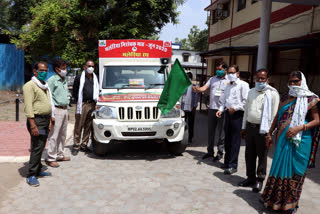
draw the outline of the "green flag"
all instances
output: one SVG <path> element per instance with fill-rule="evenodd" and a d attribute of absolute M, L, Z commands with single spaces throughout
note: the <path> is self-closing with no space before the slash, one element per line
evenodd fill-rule
<path fill-rule="evenodd" d="M 159 100 L 157 106 L 161 111 L 163 114 L 167 114 L 175 105 L 179 99 L 185 92 L 191 84 L 191 82 L 189 78 L 186 74 L 178 59 L 176 59 L 166 82 L 164 88 L 162 92 Z"/>

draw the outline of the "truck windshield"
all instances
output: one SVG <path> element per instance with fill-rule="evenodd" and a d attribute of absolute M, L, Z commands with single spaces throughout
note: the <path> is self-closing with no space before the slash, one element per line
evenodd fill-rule
<path fill-rule="evenodd" d="M 106 89 L 110 88 L 114 88 L 118 89 L 123 88 L 163 88 L 165 81 L 165 67 L 157 66 L 111 66 L 109 67 L 105 67 L 104 71 L 102 88 Z"/>

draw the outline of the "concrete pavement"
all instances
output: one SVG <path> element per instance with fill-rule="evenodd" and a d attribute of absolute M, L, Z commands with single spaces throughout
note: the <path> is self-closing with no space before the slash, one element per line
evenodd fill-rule
<path fill-rule="evenodd" d="M 143 213 L 196 214 L 229 213 L 274 213 L 263 208 L 259 201 L 259 194 L 253 193 L 250 188 L 241 188 L 236 185 L 245 177 L 244 145 L 241 146 L 238 172 L 232 176 L 224 175 L 222 170 L 218 167 L 219 163 L 213 163 L 212 159 L 200 160 L 206 151 L 206 116 L 198 114 L 196 122 L 195 140 L 182 156 L 171 156 L 162 145 L 147 142 L 125 143 L 118 145 L 117 151 L 105 157 L 98 157 L 92 154 L 85 154 L 81 152 L 69 162 L 63 162 L 59 168 L 48 168 L 54 176 L 39 179 L 40 187 L 35 188 L 28 186 L 25 182 L 27 163 L 21 163 L 11 176 L 20 179 L 1 197 L 0 213 L 58 213 Z M 317 161 L 317 168 L 309 171 L 303 189 L 298 213 L 309 214 L 320 213 L 320 165 L 318 156 Z M 270 170 L 272 151 L 268 160 L 268 168 Z M 70 154 L 70 145 L 65 151 Z"/>

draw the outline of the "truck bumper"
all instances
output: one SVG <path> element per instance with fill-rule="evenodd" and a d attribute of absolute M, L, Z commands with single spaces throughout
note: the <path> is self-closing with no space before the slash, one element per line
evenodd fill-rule
<path fill-rule="evenodd" d="M 156 122 L 120 122 L 116 120 L 100 119 L 93 119 L 93 128 L 94 132 L 93 136 L 95 140 L 101 143 L 108 143 L 112 140 L 120 140 L 124 141 L 129 140 L 140 140 L 165 139 L 171 142 L 182 141 L 184 135 L 185 125 L 185 121 L 181 118 L 174 118 L 170 119 L 161 119 Z"/>

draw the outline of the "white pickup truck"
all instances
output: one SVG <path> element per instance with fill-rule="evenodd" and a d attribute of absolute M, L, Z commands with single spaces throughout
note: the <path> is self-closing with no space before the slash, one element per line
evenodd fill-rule
<path fill-rule="evenodd" d="M 184 114 L 180 107 L 179 103 L 167 114 L 163 115 L 157 107 L 158 102 L 170 69 L 171 49 L 171 42 L 165 42 L 156 40 L 99 40 L 99 65 L 100 95 L 94 112 L 92 142 L 94 152 L 98 155 L 104 155 L 108 153 L 109 146 L 110 142 L 124 141 L 153 140 L 166 143 L 170 152 L 174 154 L 181 154 L 187 148 L 188 129 L 184 119 Z"/>

